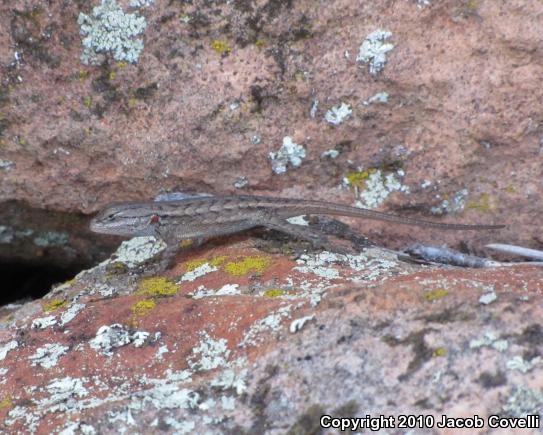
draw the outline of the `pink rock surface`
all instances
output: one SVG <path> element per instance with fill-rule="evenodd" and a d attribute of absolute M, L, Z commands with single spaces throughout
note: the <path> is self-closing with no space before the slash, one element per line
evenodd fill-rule
<path fill-rule="evenodd" d="M 178 266 L 160 277 L 147 278 L 125 273 L 118 263 L 102 264 L 53 291 L 48 297 L 13 310 L 0 321 L 0 357 L 1 367 L 0 428 L 7 433 L 29 432 L 44 433 L 73 430 L 117 433 L 122 430 L 176 433 L 318 433 L 321 414 L 346 417 L 387 415 L 397 419 L 402 414 L 425 415 L 440 421 L 443 414 L 449 417 L 538 415 L 543 407 L 542 361 L 543 331 L 540 325 L 543 283 L 541 268 L 521 266 L 482 270 L 423 267 L 400 263 L 390 254 L 373 248 L 356 257 L 325 253 L 304 255 L 295 261 L 285 256 L 255 250 L 247 241 L 228 246 L 205 247 L 179 259 Z M 424 433 L 453 433 L 432 427 Z M 482 430 L 470 433 L 489 433 L 487 424 Z M 389 433 L 406 432 L 397 428 Z"/>
<path fill-rule="evenodd" d="M 381 208 L 412 215 L 428 215 L 431 207 L 467 188 L 463 213 L 452 213 L 451 220 L 504 222 L 511 225 L 497 236 L 484 233 L 463 238 L 449 234 L 438 237 L 419 229 L 394 229 L 356 223 L 374 239 L 395 247 L 409 240 L 429 241 L 439 239 L 452 245 L 469 244 L 478 251 L 484 242 L 508 242 L 534 247 L 542 245 L 538 225 L 541 208 L 541 117 L 543 96 L 540 84 L 541 2 L 452 1 L 424 2 L 365 3 L 337 0 L 315 8 L 313 1 L 247 1 L 227 2 L 157 2 L 139 12 L 147 18 L 143 51 L 136 65 L 113 62 L 101 67 L 84 66 L 79 59 L 82 49 L 77 18 L 81 12 L 89 15 L 94 3 L 57 3 L 32 5 L 17 0 L 0 5 L 0 37 L 1 99 L 1 158 L 10 163 L 10 169 L 1 169 L 0 199 L 24 199 L 34 206 L 89 213 L 112 200 L 144 199 L 169 190 L 222 193 L 238 192 L 233 183 L 241 176 L 249 179 L 245 191 L 355 203 L 355 191 L 340 187 L 343 177 L 359 170 L 402 168 L 405 174 L 402 183 L 410 188 L 410 193 L 392 193 Z M 394 49 L 387 54 L 387 64 L 379 74 L 370 76 L 367 65 L 355 61 L 362 41 L 378 28 L 390 31 Z M 268 153 L 279 149 L 285 135 L 307 148 L 307 156 L 300 167 L 280 176 L 272 173 Z M 352 116 L 336 128 L 324 121 L 324 112 L 343 102 L 352 106 Z M 388 103 L 364 105 L 364 101 L 384 90 L 390 95 Z M 320 158 L 322 152 L 334 148 L 341 151 L 336 159 Z M 314 119 L 309 114 L 314 99 L 320 101 Z M 431 187 L 419 187 L 427 179 Z M 126 10 L 127 1 L 118 2 Z"/>

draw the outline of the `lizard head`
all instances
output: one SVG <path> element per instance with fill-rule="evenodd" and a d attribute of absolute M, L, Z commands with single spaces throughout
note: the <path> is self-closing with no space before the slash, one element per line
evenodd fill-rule
<path fill-rule="evenodd" d="M 104 209 L 91 220 L 90 227 L 91 231 L 98 233 L 126 236 L 141 236 L 154 235 L 155 231 L 156 217 L 143 204 L 137 203 L 119 203 L 115 204 L 111 204 Z"/>

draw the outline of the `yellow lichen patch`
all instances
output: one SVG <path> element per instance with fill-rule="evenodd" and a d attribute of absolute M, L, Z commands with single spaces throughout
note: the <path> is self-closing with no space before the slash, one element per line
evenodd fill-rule
<path fill-rule="evenodd" d="M 115 79 L 116 77 L 116 72 L 114 71 L 110 71 L 108 77 L 108 78 L 110 81 Z"/>
<path fill-rule="evenodd" d="M 435 357 L 442 357 L 446 356 L 447 352 L 447 349 L 443 347 L 438 347 L 440 348 L 436 348 L 432 353 L 432 356 Z"/>
<path fill-rule="evenodd" d="M 7 397 L 0 401 L 0 409 L 7 408 L 9 408 L 13 406 L 13 402 L 12 402 L 11 398 Z"/>
<path fill-rule="evenodd" d="M 120 69 L 121 69 L 125 68 L 128 64 L 128 62 L 124 61 L 119 61 L 121 62 L 117 62 L 115 66 Z"/>
<path fill-rule="evenodd" d="M 86 80 L 88 76 L 88 72 L 85 70 L 84 69 L 80 69 L 79 72 L 79 80 L 82 82 Z"/>
<path fill-rule="evenodd" d="M 192 246 L 194 242 L 190 239 L 185 239 L 179 242 L 179 246 L 182 248 L 186 248 Z"/>
<path fill-rule="evenodd" d="M 493 210 L 496 208 L 494 204 L 491 204 L 491 199 L 489 194 L 482 194 L 478 201 L 472 201 L 467 203 L 465 208 L 467 209 L 478 210 L 485 213 Z"/>
<path fill-rule="evenodd" d="M 365 186 L 366 181 L 372 173 L 376 172 L 376 169 L 370 169 L 366 171 L 365 171 L 350 173 L 346 175 L 346 179 L 349 185 L 355 186 L 361 188 Z"/>
<path fill-rule="evenodd" d="M 270 258 L 262 256 L 248 256 L 239 261 L 229 262 L 224 265 L 224 271 L 234 276 L 242 276 L 252 272 L 253 273 L 261 274 L 269 267 L 270 263 Z"/>
<path fill-rule="evenodd" d="M 433 301 L 441 298 L 448 295 L 449 291 L 445 289 L 441 288 L 436 289 L 426 293 L 424 297 L 427 301 L 431 302 Z"/>
<path fill-rule="evenodd" d="M 473 12 L 478 10 L 479 6 L 478 2 L 477 2 L 473 0 L 469 0 L 465 5 L 466 9 Z"/>
<path fill-rule="evenodd" d="M 147 300 L 142 300 L 132 305 L 131 309 L 134 315 L 138 317 L 146 315 L 156 307 L 156 302 L 152 299 L 145 299 Z"/>
<path fill-rule="evenodd" d="M 514 186 L 510 184 L 504 188 L 506 192 L 511 194 L 516 192 L 516 190 Z"/>
<path fill-rule="evenodd" d="M 207 263 L 213 267 L 217 267 L 221 265 L 228 257 L 224 255 L 225 256 L 218 256 L 211 259 L 205 258 L 200 258 L 188 261 L 184 264 L 186 272 L 189 272 Z"/>
<path fill-rule="evenodd" d="M 270 289 L 263 293 L 264 298 L 265 297 L 272 298 L 282 296 L 286 294 L 286 293 L 284 290 L 280 289 Z"/>
<path fill-rule="evenodd" d="M 57 299 L 53 299 L 53 300 L 47 302 L 42 305 L 44 312 L 51 312 L 63 307 L 67 304 L 66 300 Z"/>
<path fill-rule="evenodd" d="M 262 39 L 257 39 L 254 45 L 258 48 L 260 49 L 266 46 L 266 41 Z"/>
<path fill-rule="evenodd" d="M 178 289 L 177 285 L 169 281 L 166 278 L 161 277 L 157 278 L 150 278 L 142 280 L 139 284 L 139 289 L 138 293 L 147 295 L 160 297 L 161 296 L 169 296 L 173 295 L 177 293 Z"/>
<path fill-rule="evenodd" d="M 231 53 L 232 49 L 231 48 L 226 40 L 213 40 L 211 44 L 212 49 L 216 51 L 218 53 L 222 55 Z"/>
<path fill-rule="evenodd" d="M 83 105 L 88 108 L 90 108 L 92 105 L 92 97 L 90 96 L 85 96 L 83 99 Z"/>

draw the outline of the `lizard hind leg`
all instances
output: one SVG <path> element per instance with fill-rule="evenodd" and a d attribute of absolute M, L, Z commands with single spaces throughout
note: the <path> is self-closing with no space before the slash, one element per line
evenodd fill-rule
<path fill-rule="evenodd" d="M 261 226 L 288 234 L 296 238 L 305 240 L 310 242 L 314 248 L 324 249 L 329 251 L 342 253 L 345 249 L 330 242 L 327 236 L 321 232 L 312 228 L 305 226 L 293 224 L 290 223 L 285 220 L 278 218 L 272 218 L 261 223 Z"/>

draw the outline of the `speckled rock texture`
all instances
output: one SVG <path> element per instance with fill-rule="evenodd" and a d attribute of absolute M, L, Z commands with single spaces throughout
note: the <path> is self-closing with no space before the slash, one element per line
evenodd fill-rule
<path fill-rule="evenodd" d="M 412 215 L 447 214 L 450 220 L 497 222 L 512 224 L 498 235 L 484 233 L 461 237 L 456 234 L 437 235 L 421 229 L 387 228 L 373 224 L 355 224 L 380 243 L 398 247 L 409 241 L 443 241 L 457 247 L 462 243 L 477 252 L 487 242 L 507 242 L 532 247 L 542 246 L 538 217 L 542 215 L 541 152 L 543 102 L 540 19 L 543 3 L 531 1 L 424 1 L 362 2 L 336 0 L 316 5 L 313 1 L 265 0 L 142 2 L 105 2 L 113 14 L 109 26 L 95 22 L 105 16 L 98 0 L 90 2 L 1 2 L 0 13 L 0 199 L 27 200 L 31 206 L 74 212 L 92 213 L 111 200 L 146 199 L 167 191 L 222 193 L 260 193 L 370 204 L 381 209 Z M 286 138 L 306 150 L 300 166 L 287 165 L 286 173 L 274 174 L 270 153 L 278 153 Z M 87 49 L 102 49 L 97 67 L 81 63 L 81 54 Z M 113 46 L 104 28 L 120 41 L 118 50 L 104 51 Z M 373 172 L 378 179 L 367 182 Z"/>
<path fill-rule="evenodd" d="M 210 245 L 180 255 L 172 271 L 145 278 L 119 261 L 121 254 L 53 290 L 46 298 L 19 306 L 4 307 L 0 313 L 0 430 L 4 433 L 226 433 L 307 434 L 332 433 L 319 427 L 320 416 L 348 417 L 383 416 L 396 419 L 388 434 L 406 433 L 399 427 L 401 415 L 421 415 L 435 424 L 415 433 L 454 433 L 436 428 L 443 415 L 452 418 L 497 415 L 510 418 L 540 415 L 543 405 L 543 329 L 541 325 L 543 274 L 541 267 L 521 266 L 476 270 L 416 266 L 400 262 L 389 252 L 371 248 L 356 256 L 319 252 L 294 257 L 256 247 L 252 240 L 239 238 L 235 243 Z M 515 433 L 494 431 L 487 425 L 469 433 Z M 535 428 L 518 433 L 540 433 Z"/>

